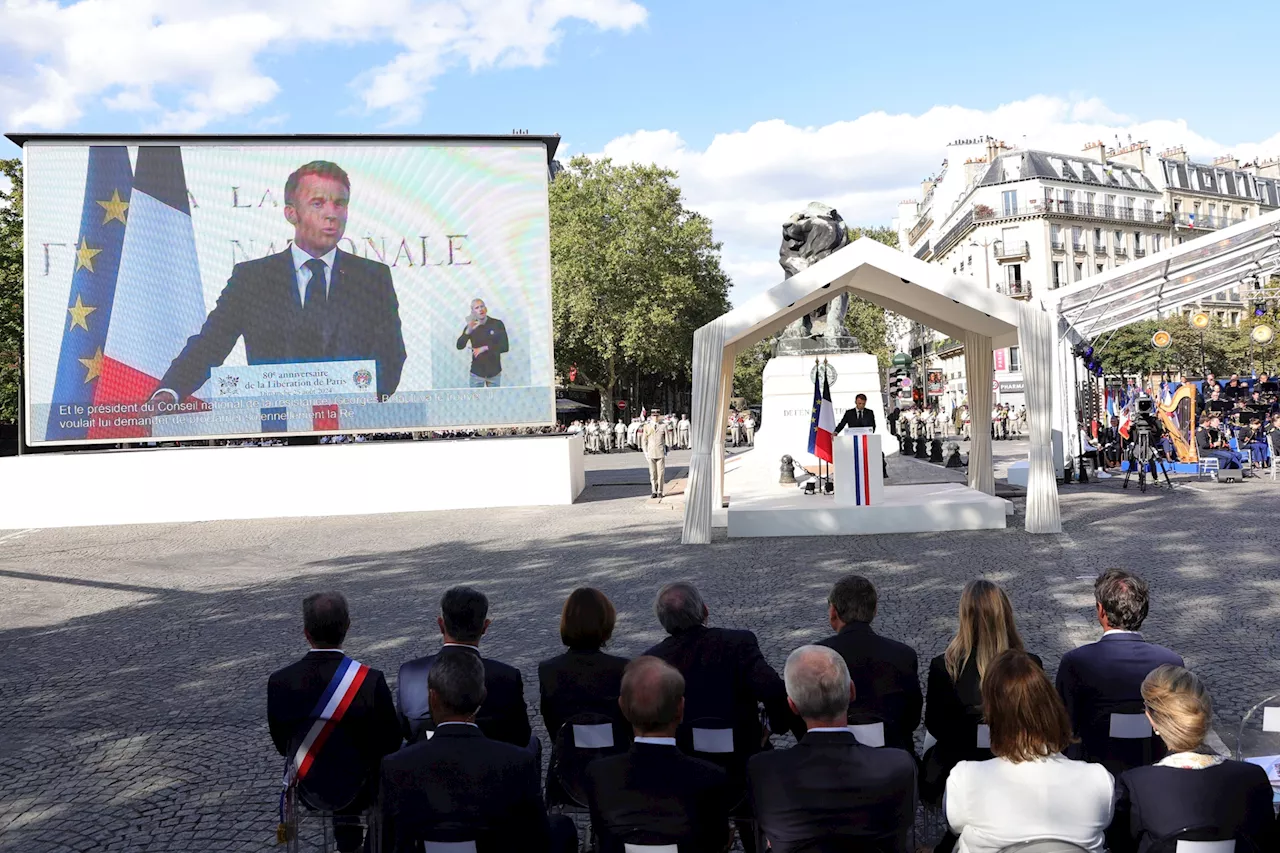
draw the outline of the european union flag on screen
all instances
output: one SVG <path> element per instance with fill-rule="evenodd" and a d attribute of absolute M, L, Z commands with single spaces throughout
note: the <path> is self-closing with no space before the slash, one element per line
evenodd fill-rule
<path fill-rule="evenodd" d="M 74 249 L 74 265 L 66 315 L 63 325 L 57 372 L 45 436 L 47 440 L 87 439 L 89 431 L 88 407 L 92 405 L 103 368 L 104 351 L 114 298 L 133 180 L 127 148 L 123 146 L 90 146 L 81 218 Z"/>

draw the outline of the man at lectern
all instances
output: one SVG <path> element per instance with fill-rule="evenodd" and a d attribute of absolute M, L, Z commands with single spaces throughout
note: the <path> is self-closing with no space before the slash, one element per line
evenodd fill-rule
<path fill-rule="evenodd" d="M 846 411 L 841 420 L 835 429 L 834 434 L 838 436 L 845 427 L 862 428 L 869 428 L 872 432 L 876 432 L 876 421 L 874 411 L 866 408 L 867 396 L 860 393 L 855 398 L 855 407 Z M 884 478 L 888 480 L 887 463 L 882 452 L 882 463 L 884 467 Z"/>

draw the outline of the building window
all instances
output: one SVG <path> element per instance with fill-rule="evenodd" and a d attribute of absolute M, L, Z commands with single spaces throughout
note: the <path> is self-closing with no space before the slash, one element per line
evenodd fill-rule
<path fill-rule="evenodd" d="M 1083 262 L 1077 262 L 1074 264 L 1075 270 L 1075 281 L 1080 281 L 1083 277 Z"/>
<path fill-rule="evenodd" d="M 1105 270 L 1105 264 L 1101 263 L 1096 263 L 1096 274 L 1102 274 Z"/>
<path fill-rule="evenodd" d="M 1003 213 L 1007 216 L 1015 215 L 1017 211 L 1017 190 L 1010 190 L 1002 193 L 1003 207 Z"/>
<path fill-rule="evenodd" d="M 1053 273 L 1052 286 L 1055 288 L 1062 286 L 1063 282 L 1063 261 L 1053 261 Z"/>
<path fill-rule="evenodd" d="M 1117 229 L 1114 233 L 1114 245 L 1117 250 L 1122 251 L 1125 249 L 1124 232 Z"/>
<path fill-rule="evenodd" d="M 1229 321 L 1231 326 L 1237 326 L 1239 323 L 1239 313 L 1234 311 L 1229 313 Z"/>
<path fill-rule="evenodd" d="M 1152 252 L 1158 252 L 1162 250 L 1162 243 L 1163 235 L 1159 234 L 1151 234 L 1152 248 Z"/>
<path fill-rule="evenodd" d="M 1009 372 L 1020 372 L 1020 348 L 1016 346 L 1009 347 L 1009 355 L 1008 368 Z"/>
<path fill-rule="evenodd" d="M 1135 251 L 1141 251 L 1142 247 L 1142 232 L 1136 230 L 1133 234 L 1133 247 Z"/>
<path fill-rule="evenodd" d="M 962 260 L 959 265 L 959 269 L 960 273 L 963 273 L 965 268 L 965 264 Z"/>
<path fill-rule="evenodd" d="M 1020 264 L 1012 264 L 1006 268 L 1006 272 L 1007 282 L 1012 290 L 1015 288 L 1020 289 L 1022 281 Z"/>
<path fill-rule="evenodd" d="M 1173 199 L 1173 208 L 1175 212 L 1180 212 L 1182 205 L 1181 199 Z"/>

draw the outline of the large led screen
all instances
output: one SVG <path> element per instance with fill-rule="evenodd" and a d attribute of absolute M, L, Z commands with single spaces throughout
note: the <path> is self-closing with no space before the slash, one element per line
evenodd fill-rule
<path fill-rule="evenodd" d="M 28 141 L 25 145 L 27 434 L 30 444 L 198 439 L 271 433 L 366 432 L 546 424 L 554 421 L 546 146 L 541 140 L 270 142 L 229 139 L 205 142 Z"/>

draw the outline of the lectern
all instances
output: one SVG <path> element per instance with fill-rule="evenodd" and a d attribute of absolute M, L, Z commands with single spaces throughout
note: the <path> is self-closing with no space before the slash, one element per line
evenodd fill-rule
<path fill-rule="evenodd" d="M 835 484 L 835 504 L 851 506 L 875 506 L 883 503 L 884 491 L 881 437 L 867 429 L 852 428 L 842 431 L 833 441 Z"/>

